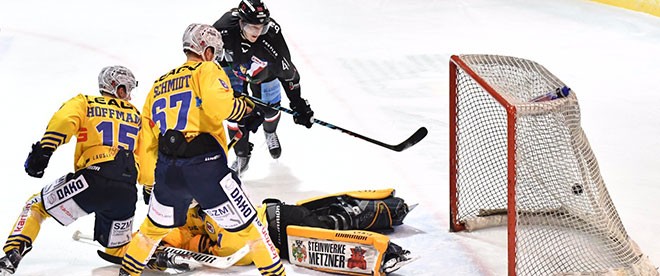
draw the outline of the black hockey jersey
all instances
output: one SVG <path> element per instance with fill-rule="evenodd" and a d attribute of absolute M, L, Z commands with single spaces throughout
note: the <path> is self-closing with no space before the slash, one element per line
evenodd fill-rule
<path fill-rule="evenodd" d="M 238 13 L 235 8 L 224 14 L 213 26 L 221 33 L 224 44 L 225 54 L 219 64 L 224 67 L 230 66 L 236 76 L 244 81 L 244 88 L 246 83 L 257 84 L 270 81 L 278 78 L 291 102 L 301 101 L 300 88 L 300 76 L 291 60 L 289 50 L 282 34 L 280 25 L 271 18 L 267 33 L 260 36 L 255 42 L 251 43 L 242 37 Z"/>

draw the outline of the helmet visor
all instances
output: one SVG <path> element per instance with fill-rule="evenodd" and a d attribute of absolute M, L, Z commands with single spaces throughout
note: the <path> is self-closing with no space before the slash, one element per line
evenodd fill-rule
<path fill-rule="evenodd" d="M 241 30 L 245 33 L 249 35 L 258 36 L 266 34 L 268 32 L 270 24 L 267 22 L 263 24 L 252 24 L 244 22 L 241 19 L 240 24 Z"/>

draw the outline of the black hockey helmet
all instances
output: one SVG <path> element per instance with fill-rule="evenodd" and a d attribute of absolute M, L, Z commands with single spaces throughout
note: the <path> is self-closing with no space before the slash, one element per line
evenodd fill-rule
<path fill-rule="evenodd" d="M 267 24 L 270 19 L 270 13 L 268 9 L 264 3 L 260 0 L 241 0 L 238 7 L 238 12 L 239 16 L 245 23 L 252 24 Z"/>

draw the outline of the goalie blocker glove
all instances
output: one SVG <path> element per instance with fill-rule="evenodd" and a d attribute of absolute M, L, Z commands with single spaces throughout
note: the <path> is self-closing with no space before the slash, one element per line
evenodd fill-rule
<path fill-rule="evenodd" d="M 26 173 L 30 176 L 34 177 L 39 178 L 43 177 L 44 172 L 47 167 L 54 150 L 50 148 L 45 148 L 39 143 L 41 142 L 37 142 L 32 145 L 32 149 L 29 154 L 26 160 L 24 165 Z"/>
<path fill-rule="evenodd" d="M 295 113 L 293 117 L 295 123 L 306 126 L 307 128 L 311 128 L 313 124 L 314 120 L 313 119 L 314 113 L 311 108 L 307 100 L 301 98 L 298 100 L 290 102 L 290 107 Z"/>

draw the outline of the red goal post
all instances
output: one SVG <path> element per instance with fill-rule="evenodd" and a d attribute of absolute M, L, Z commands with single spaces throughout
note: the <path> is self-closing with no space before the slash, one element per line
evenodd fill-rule
<path fill-rule="evenodd" d="M 450 232 L 469 231 L 500 225 L 507 225 L 508 275 L 659 275 L 656 269 L 627 234 L 612 202 L 599 171 L 598 164 L 580 124 L 580 111 L 576 95 L 572 91 L 557 98 L 554 91 L 569 91 L 565 84 L 541 65 L 533 61 L 514 57 L 493 55 L 453 55 L 450 61 Z"/>

